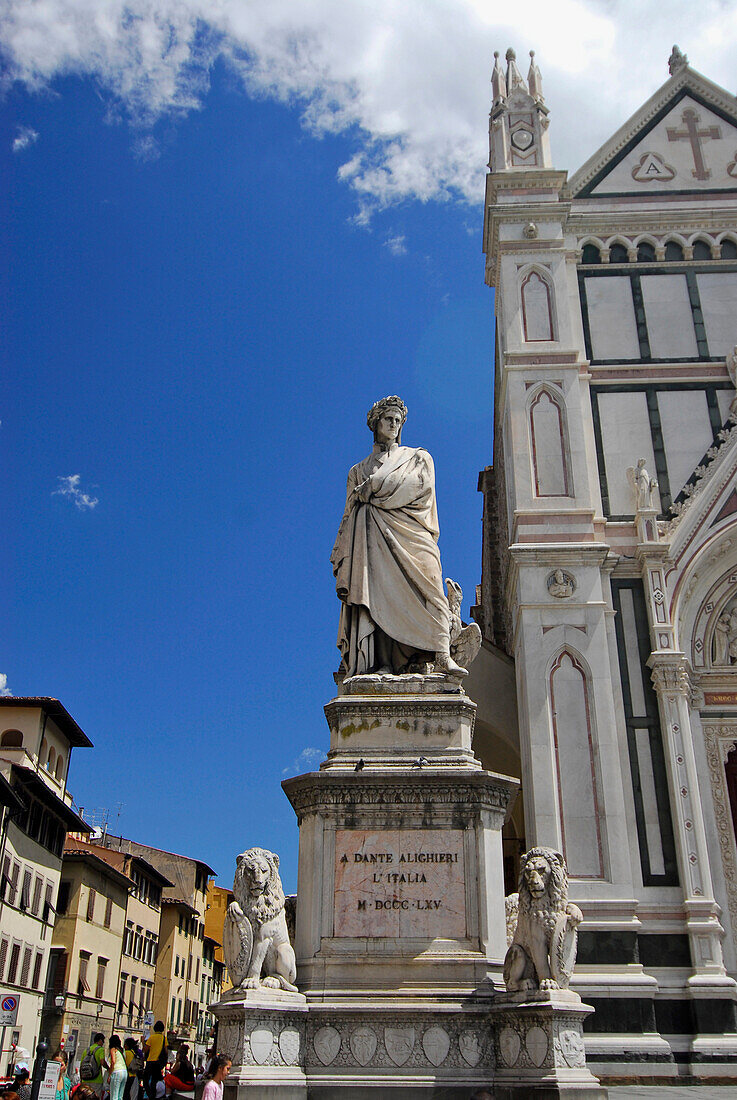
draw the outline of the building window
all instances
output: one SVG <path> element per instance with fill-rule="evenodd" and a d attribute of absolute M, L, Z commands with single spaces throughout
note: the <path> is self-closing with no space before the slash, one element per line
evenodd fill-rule
<path fill-rule="evenodd" d="M 682 261 L 684 258 L 683 248 L 678 242 L 672 241 L 667 241 L 665 248 L 665 257 L 666 261 Z"/>
<path fill-rule="evenodd" d="M 721 258 L 733 260 L 737 259 L 737 244 L 733 241 L 725 238 L 721 243 Z"/>
<path fill-rule="evenodd" d="M 7 958 L 9 942 L 7 938 L 2 938 L 0 941 L 0 980 L 2 982 Z"/>
<path fill-rule="evenodd" d="M 23 877 L 23 881 L 19 906 L 21 910 L 25 911 L 29 908 L 30 902 L 30 893 L 32 874 L 31 870 L 25 869 Z"/>
<path fill-rule="evenodd" d="M 59 885 L 56 908 L 59 915 L 65 915 L 68 911 L 71 883 L 67 880 L 62 880 Z"/>
<path fill-rule="evenodd" d="M 27 988 L 30 974 L 32 955 L 32 949 L 30 946 L 26 946 L 24 950 L 22 963 L 20 971 L 19 984 L 23 987 Z"/>
<path fill-rule="evenodd" d="M 43 959 L 43 953 L 37 950 L 35 958 L 33 972 L 32 987 L 37 990 L 42 990 L 41 977 L 41 971 Z"/>
<path fill-rule="evenodd" d="M 638 262 L 654 262 L 656 258 L 655 254 L 655 250 L 652 244 L 648 242 L 642 242 L 638 245 L 637 254 L 637 258 Z"/>
<path fill-rule="evenodd" d="M 51 918 L 53 885 L 51 882 L 47 882 L 45 891 L 45 895 L 42 916 L 42 921 L 49 923 Z"/>
<path fill-rule="evenodd" d="M 96 892 L 93 888 L 89 888 L 87 906 L 87 911 L 86 918 L 88 922 L 92 922 L 94 918 L 94 910 L 95 906 Z"/>
<path fill-rule="evenodd" d="M 90 992 L 90 988 L 88 982 L 88 966 L 91 956 L 89 952 L 81 951 L 79 957 L 78 995 L 83 995 Z"/>
<path fill-rule="evenodd" d="M 99 1000 L 103 999 L 106 969 L 108 960 L 98 957 L 98 964 L 95 997 Z"/>
<path fill-rule="evenodd" d="M 15 984 L 21 948 L 21 943 L 15 940 L 12 944 L 10 952 L 10 959 L 8 968 L 7 981 L 8 984 Z"/>
<path fill-rule="evenodd" d="M 34 883 L 32 903 L 31 904 L 31 911 L 34 916 L 38 916 L 40 907 L 41 893 L 43 885 L 43 881 L 40 876 L 36 876 Z"/>
<path fill-rule="evenodd" d="M 618 264 L 627 263 L 629 258 L 627 249 L 622 243 L 614 243 L 610 250 L 610 264 Z"/>
<path fill-rule="evenodd" d="M 112 906 L 112 900 L 109 896 L 106 900 L 106 903 L 104 917 L 104 927 L 110 928 L 111 924 Z"/>
<path fill-rule="evenodd" d="M 693 259 L 698 261 L 709 260 L 712 258 L 711 248 L 707 242 L 699 239 L 694 242 L 693 249 Z"/>
<path fill-rule="evenodd" d="M 0 747 L 7 748 L 19 748 L 23 746 L 23 735 L 21 731 L 16 729 L 11 729 L 4 731 L 0 740 Z"/>

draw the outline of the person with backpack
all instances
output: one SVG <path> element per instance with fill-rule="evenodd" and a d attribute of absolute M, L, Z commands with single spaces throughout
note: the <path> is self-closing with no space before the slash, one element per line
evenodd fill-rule
<path fill-rule="evenodd" d="M 124 1042 L 124 1052 L 128 1073 L 127 1080 L 125 1086 L 123 1100 L 139 1100 L 142 1089 L 142 1082 L 145 1065 L 142 1051 L 134 1037 L 127 1037 Z M 134 1094 L 133 1087 L 136 1082 L 138 1086 Z"/>
<path fill-rule="evenodd" d="M 103 1033 L 95 1033 L 91 1044 L 84 1053 L 81 1060 L 79 1070 L 80 1081 L 92 1089 L 99 1098 L 102 1094 L 103 1080 L 103 1063 L 105 1056 L 105 1037 Z"/>
<path fill-rule="evenodd" d="M 145 1041 L 144 1046 L 144 1052 L 146 1061 L 144 1075 L 144 1086 L 149 1100 L 156 1100 L 158 1083 L 162 1081 L 162 1068 L 166 1063 L 167 1053 L 164 1033 L 165 1029 L 163 1022 L 159 1020 L 155 1023 L 153 1031 Z"/>

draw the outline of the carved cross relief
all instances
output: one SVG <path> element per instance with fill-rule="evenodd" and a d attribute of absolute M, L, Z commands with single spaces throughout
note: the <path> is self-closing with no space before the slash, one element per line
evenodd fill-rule
<path fill-rule="evenodd" d="M 692 108 L 688 108 L 683 111 L 681 120 L 685 129 L 667 127 L 667 134 L 669 142 L 689 141 L 691 146 L 695 166 L 692 172 L 693 177 L 700 180 L 708 180 L 711 176 L 711 169 L 707 168 L 702 149 L 702 141 L 721 138 L 721 129 L 717 126 L 710 126 L 699 130 L 699 116 Z"/>

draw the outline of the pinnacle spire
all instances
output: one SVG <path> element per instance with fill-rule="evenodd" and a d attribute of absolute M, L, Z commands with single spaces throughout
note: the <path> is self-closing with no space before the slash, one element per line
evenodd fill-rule
<path fill-rule="evenodd" d="M 530 66 L 527 79 L 529 88 L 530 95 L 537 101 L 544 102 L 542 90 L 542 83 L 541 72 L 535 61 L 535 50 L 529 50 L 530 62 Z"/>
<path fill-rule="evenodd" d="M 678 46 L 674 44 L 672 50 L 668 63 L 669 72 L 672 76 L 675 75 L 682 69 L 688 65 L 688 57 L 682 52 Z"/>
<path fill-rule="evenodd" d="M 491 79 L 493 100 L 494 103 L 506 99 L 507 93 L 506 80 L 502 69 L 499 63 L 499 51 L 494 51 L 494 66 Z"/>
<path fill-rule="evenodd" d="M 506 52 L 507 69 L 506 76 L 506 84 L 509 95 L 518 88 L 522 88 L 523 91 L 527 91 L 527 85 L 517 66 L 515 51 L 510 47 Z"/>

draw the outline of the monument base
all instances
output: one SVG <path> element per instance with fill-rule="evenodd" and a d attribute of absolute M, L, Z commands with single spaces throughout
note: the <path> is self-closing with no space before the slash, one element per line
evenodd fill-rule
<path fill-rule="evenodd" d="M 310 1003 L 306 1052 L 310 1100 L 337 1100 L 347 1095 L 358 1097 L 369 1096 L 376 1100 L 392 1097 L 441 1097 L 466 1100 L 476 1091 L 487 1087 L 493 1076 L 494 1052 L 488 1025 L 489 1002 L 480 997 L 438 1005 L 417 999 L 413 1005 L 397 997 L 395 1003 L 378 1005 L 369 998 L 346 1005 Z"/>
<path fill-rule="evenodd" d="M 500 994 L 490 1010 L 497 1064 L 493 1082 L 494 1100 L 518 1100 L 529 1097 L 539 1100 L 566 1098 L 573 1100 L 603 1100 L 608 1094 L 587 1067 L 583 1034 L 583 1019 L 594 1011 L 592 1007 L 584 1004 L 578 995 L 569 990 Z"/>
<path fill-rule="evenodd" d="M 225 994 L 220 1002 L 209 1007 L 218 1020 L 218 1050 L 232 1058 L 232 1067 L 224 1085 L 224 1100 L 240 1100 L 244 1094 L 259 1100 L 306 1100 L 308 1094 L 304 1065 L 307 1001 L 302 994 L 261 987 L 253 990 L 232 990 Z"/>

